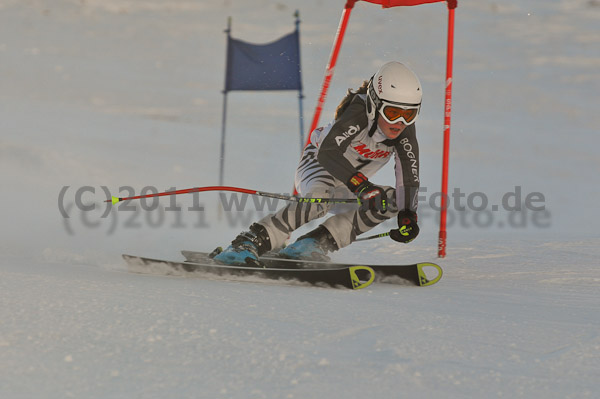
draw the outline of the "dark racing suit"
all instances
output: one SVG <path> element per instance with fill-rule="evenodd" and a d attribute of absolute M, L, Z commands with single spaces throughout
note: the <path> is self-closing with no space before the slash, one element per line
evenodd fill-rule
<path fill-rule="evenodd" d="M 291 203 L 273 215 L 266 217 L 258 222 L 265 227 L 269 235 L 273 250 L 281 247 L 291 232 L 310 221 L 324 216 L 329 212 L 336 214 L 323 223 L 335 240 L 339 249 L 354 241 L 356 237 L 397 214 L 399 210 L 409 209 L 416 212 L 418 199 L 419 177 L 419 155 L 415 124 L 406 127 L 400 136 L 393 140 L 386 139 L 384 135 L 376 129 L 373 135 L 369 135 L 371 126 L 366 115 L 365 95 L 357 94 L 344 112 L 334 123 L 322 128 L 315 129 L 311 136 L 311 142 L 305 149 L 296 172 L 296 188 L 301 196 L 317 198 L 322 197 L 352 198 L 356 196 L 345 186 L 350 178 L 359 171 L 370 178 L 394 156 L 396 183 L 395 188 L 384 186 L 390 204 L 385 212 L 359 208 L 358 204 L 343 205 L 299 203 Z"/>

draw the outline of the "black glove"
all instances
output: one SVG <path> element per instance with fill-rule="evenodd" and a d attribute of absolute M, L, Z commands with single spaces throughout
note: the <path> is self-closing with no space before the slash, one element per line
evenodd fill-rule
<path fill-rule="evenodd" d="M 376 210 L 381 213 L 384 213 L 387 209 L 387 197 L 384 189 L 369 182 L 366 176 L 360 172 L 358 172 L 349 179 L 347 186 L 359 199 L 360 204 L 367 209 Z"/>
<path fill-rule="evenodd" d="M 418 235 L 420 230 L 417 223 L 417 216 L 416 212 L 408 210 L 403 210 L 398 213 L 398 224 L 399 228 L 390 231 L 390 238 L 396 241 L 404 243 L 408 243 L 414 240 Z"/>

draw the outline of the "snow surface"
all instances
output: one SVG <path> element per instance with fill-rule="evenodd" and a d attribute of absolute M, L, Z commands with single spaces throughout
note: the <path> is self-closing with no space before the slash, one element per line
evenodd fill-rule
<path fill-rule="evenodd" d="M 0 5 L 0 183 L 2 190 L 0 261 L 0 398 L 339 398 L 497 398 L 600 398 L 600 235 L 597 230 L 599 169 L 600 6 L 597 0 L 462 1 L 457 10 L 450 188 L 488 196 L 490 209 L 517 186 L 525 195 L 541 192 L 545 211 L 451 212 L 447 258 L 436 261 L 445 269 L 442 281 L 428 288 L 378 283 L 358 292 L 262 281 L 238 282 L 206 277 L 130 273 L 120 258 L 122 252 L 177 260 L 181 249 L 208 250 L 227 243 L 235 234 L 266 212 L 249 205 L 244 211 L 219 212 L 217 194 L 162 199 L 158 211 L 113 211 L 102 219 L 104 191 L 127 196 L 125 185 L 140 193 L 146 186 L 183 188 L 217 184 L 227 17 L 233 16 L 233 36 L 263 44 L 293 29 L 293 11 L 300 9 L 305 117 L 309 125 L 344 1 L 302 1 L 84 0 L 1 0 Z M 386 263 L 436 260 L 437 225 L 429 201 L 440 181 L 446 12 L 442 4 L 386 10 L 359 1 L 354 10 L 321 121 L 329 119 L 345 89 L 357 86 L 386 60 L 405 60 L 422 78 L 425 100 L 419 124 L 423 186 L 429 189 L 421 206 L 422 234 L 407 247 L 384 239 L 355 244 L 335 254 L 335 260 Z M 298 157 L 297 96 L 293 93 L 233 93 L 229 95 L 226 183 L 266 191 L 289 192 Z M 87 186 L 96 193 L 82 192 L 83 202 L 98 207 L 83 213 L 74 204 L 78 188 Z M 388 185 L 394 177 L 390 167 L 375 179 Z M 181 212 L 164 209 L 180 205 Z"/>

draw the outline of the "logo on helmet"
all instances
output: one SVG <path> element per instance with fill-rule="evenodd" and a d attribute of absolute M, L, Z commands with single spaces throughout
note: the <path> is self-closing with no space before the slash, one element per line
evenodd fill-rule
<path fill-rule="evenodd" d="M 377 88 L 379 95 L 381 95 L 383 91 L 382 75 L 381 77 L 381 74 L 378 78 L 378 83 Z"/>

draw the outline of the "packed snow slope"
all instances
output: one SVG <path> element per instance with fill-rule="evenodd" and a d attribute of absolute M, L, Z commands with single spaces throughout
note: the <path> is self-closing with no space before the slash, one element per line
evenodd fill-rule
<path fill-rule="evenodd" d="M 218 194 L 187 195 L 106 209 L 102 202 L 107 196 L 215 185 L 218 180 L 227 16 L 232 16 L 232 36 L 264 44 L 292 30 L 296 8 L 300 12 L 305 127 L 309 126 L 344 1 L 293 1 L 91 0 L 0 0 L 0 227 L 0 398 L 165 398 L 497 398 L 600 398 L 600 235 L 597 231 L 599 182 L 600 5 L 596 0 L 459 1 L 456 18 L 453 119 L 450 161 L 450 192 L 456 194 L 450 208 L 448 257 L 437 261 L 446 272 L 440 283 L 428 288 L 376 283 L 366 290 L 350 291 L 257 280 L 229 281 L 204 275 L 178 276 L 157 269 L 145 274 L 128 270 L 119 256 L 123 253 L 180 260 L 180 249 L 209 250 L 228 243 L 241 229 L 284 203 L 227 196 L 220 211 Z M 360 1 L 355 5 L 321 121 L 326 124 L 347 88 L 357 87 L 387 60 L 403 60 L 421 76 L 425 97 L 418 125 L 421 156 L 422 200 L 420 206 L 421 236 L 408 246 L 381 239 L 355 244 L 333 255 L 336 261 L 391 263 L 436 261 L 437 224 L 435 207 L 441 169 L 446 19 L 444 4 L 385 10 Z M 228 97 L 225 183 L 264 191 L 289 192 L 299 154 L 298 101 L 296 92 L 253 93 L 231 92 Z M 393 183 L 392 165 L 373 179 L 379 184 Z M 394 226 L 391 221 L 375 230 L 380 233 Z"/>

